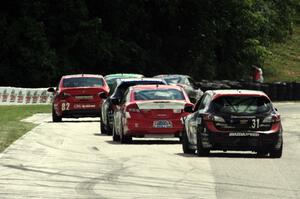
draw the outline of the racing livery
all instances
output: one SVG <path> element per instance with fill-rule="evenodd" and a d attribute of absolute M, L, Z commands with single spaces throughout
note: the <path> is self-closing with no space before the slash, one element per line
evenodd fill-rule
<path fill-rule="evenodd" d="M 233 150 L 254 151 L 261 155 L 270 154 L 270 157 L 279 158 L 282 156 L 283 141 L 282 134 L 282 127 L 279 113 L 273 106 L 268 96 L 264 93 L 260 91 L 240 90 L 216 90 L 212 91 L 206 91 L 202 98 L 198 101 L 193 110 L 187 108 L 185 111 L 194 112 L 183 119 L 184 125 L 182 136 L 182 145 L 184 153 L 195 153 L 196 150 L 199 156 L 208 155 L 211 150 Z"/>
<path fill-rule="evenodd" d="M 116 84 L 114 92 L 103 102 L 101 109 L 101 120 L 100 122 L 101 134 L 106 134 L 111 135 L 112 131 L 113 121 L 113 116 L 115 108 L 115 107 L 112 103 L 112 101 L 119 101 L 122 97 L 124 93 L 130 86 L 139 85 L 143 85 L 148 84 L 146 85 L 156 84 L 154 85 L 161 84 L 166 84 L 165 80 L 160 79 L 150 78 L 133 78 L 129 79 L 125 78 L 127 79 L 117 79 L 115 83 Z"/>
<path fill-rule="evenodd" d="M 49 88 L 47 92 L 53 92 L 54 94 L 52 113 L 52 118 L 54 122 L 58 122 L 62 121 L 62 118 L 68 118 L 91 117 L 100 117 L 100 110 L 102 103 L 104 97 L 108 95 L 109 89 L 106 82 L 101 75 L 77 74 L 79 75 L 68 75 L 62 77 L 57 88 Z"/>
<path fill-rule="evenodd" d="M 181 117 L 185 116 L 189 113 L 184 112 L 184 108 L 188 106 L 192 107 L 193 106 L 184 90 L 180 87 L 173 85 L 137 85 L 129 88 L 122 97 L 121 101 L 116 103 L 116 109 L 114 113 L 113 134 L 113 140 L 116 141 L 120 140 L 123 143 L 131 142 L 132 137 L 179 137 L 183 127 L 181 121 Z"/>

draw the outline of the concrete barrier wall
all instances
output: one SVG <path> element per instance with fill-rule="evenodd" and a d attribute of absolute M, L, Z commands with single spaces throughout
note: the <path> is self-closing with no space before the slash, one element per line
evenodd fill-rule
<path fill-rule="evenodd" d="M 52 101 L 52 97 L 53 99 L 52 93 L 47 92 L 47 88 L 28 88 L 8 87 L 0 87 L 0 105 L 16 105 L 21 104 L 50 104 Z"/>
<path fill-rule="evenodd" d="M 281 101 L 296 100 L 300 100 L 300 83 L 296 82 L 287 83 L 287 82 L 264 83 L 243 82 L 233 81 L 232 81 L 225 80 L 221 81 L 204 81 L 198 82 L 198 84 L 203 91 L 209 90 L 222 89 L 240 89 L 259 90 L 264 92 L 269 96 L 272 101 Z"/>

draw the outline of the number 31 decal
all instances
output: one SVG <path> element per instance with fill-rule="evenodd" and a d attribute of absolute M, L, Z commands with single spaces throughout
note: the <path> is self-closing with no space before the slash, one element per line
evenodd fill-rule
<path fill-rule="evenodd" d="M 260 124 L 260 120 L 258 119 L 252 119 L 252 126 L 250 127 L 254 128 L 252 129 L 259 128 Z"/>

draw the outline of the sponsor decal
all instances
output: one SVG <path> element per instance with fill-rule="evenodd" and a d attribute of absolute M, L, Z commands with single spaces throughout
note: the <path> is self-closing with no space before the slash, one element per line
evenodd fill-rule
<path fill-rule="evenodd" d="M 15 90 L 13 89 L 10 94 L 10 103 L 12 103 L 16 101 L 16 97 Z"/>
<path fill-rule="evenodd" d="M 249 132 L 233 132 L 229 133 L 229 136 L 238 137 L 258 137 L 259 135 L 259 133 Z"/>
<path fill-rule="evenodd" d="M 17 97 L 17 103 L 23 103 L 24 98 L 24 94 L 23 94 L 22 90 L 20 90 Z"/>
<path fill-rule="evenodd" d="M 38 96 L 39 98 L 38 93 L 38 91 L 35 91 L 32 97 L 32 103 L 37 103 L 38 101 Z"/>
<path fill-rule="evenodd" d="M 33 104 L 31 103 L 38 104 L 48 104 L 52 102 L 53 94 L 47 92 L 47 88 L 28 88 L 8 87 L 0 87 L 0 104 L 20 104 L 18 105 L 25 104 Z"/>
<path fill-rule="evenodd" d="M 38 102 L 42 103 L 46 103 L 48 98 L 48 96 L 47 91 L 43 91 L 40 96 L 40 101 Z"/>
<path fill-rule="evenodd" d="M 26 104 L 30 103 L 31 101 L 31 91 L 27 91 L 26 96 Z"/>
<path fill-rule="evenodd" d="M 2 97 L 2 102 L 7 102 L 8 96 L 7 90 L 6 88 L 3 92 Z"/>

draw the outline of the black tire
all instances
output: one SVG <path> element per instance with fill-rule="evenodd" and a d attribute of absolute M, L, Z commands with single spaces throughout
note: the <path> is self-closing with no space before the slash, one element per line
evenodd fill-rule
<path fill-rule="evenodd" d="M 54 109 L 54 106 L 52 109 L 52 121 L 55 122 L 62 122 L 62 117 L 61 117 L 57 115 Z"/>
<path fill-rule="evenodd" d="M 107 134 L 107 132 L 105 128 L 103 122 L 102 124 L 102 119 L 100 122 L 100 126 L 101 134 Z"/>
<path fill-rule="evenodd" d="M 210 149 L 204 148 L 202 142 L 201 136 L 201 132 L 197 132 L 197 154 L 199 157 L 208 156 L 210 152 Z"/>
<path fill-rule="evenodd" d="M 106 134 L 108 135 L 112 135 L 112 129 L 108 126 L 110 125 L 106 126 Z"/>
<path fill-rule="evenodd" d="M 117 141 L 115 142 L 120 141 L 120 136 L 116 134 L 114 126 L 113 125 L 112 134 L 113 141 Z"/>
<path fill-rule="evenodd" d="M 127 144 L 132 142 L 132 137 L 127 135 L 124 135 L 123 126 L 122 129 L 120 133 L 120 142 L 123 144 Z"/>
<path fill-rule="evenodd" d="M 187 154 L 195 154 L 195 150 L 194 149 L 190 149 L 189 147 L 189 143 L 187 135 L 185 128 L 184 129 L 182 133 L 182 138 L 181 136 L 182 140 L 182 148 L 184 153 Z"/>
<path fill-rule="evenodd" d="M 279 149 L 276 149 L 274 146 L 274 148 L 270 150 L 270 157 L 273 158 L 281 158 L 282 157 L 283 145 L 282 143 L 281 146 Z"/>

